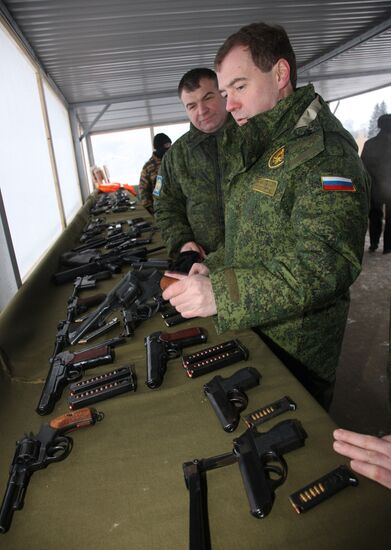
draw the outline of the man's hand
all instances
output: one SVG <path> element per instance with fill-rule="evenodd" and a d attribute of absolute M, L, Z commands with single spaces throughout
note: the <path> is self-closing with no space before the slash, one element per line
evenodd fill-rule
<path fill-rule="evenodd" d="M 358 473 L 367 477 L 391 489 L 391 434 L 381 438 L 357 433 L 348 430 L 336 429 L 333 434 L 335 439 L 333 446 L 334 450 L 340 454 L 352 459 L 350 463 L 351 468 Z"/>
<path fill-rule="evenodd" d="M 204 258 L 206 257 L 206 254 L 202 246 L 197 244 L 193 241 L 190 241 L 186 243 L 181 247 L 180 252 L 193 251 L 198 252 L 201 257 Z"/>
<path fill-rule="evenodd" d="M 201 275 L 205 276 L 209 276 L 209 270 L 207 266 L 202 263 L 194 263 L 189 272 L 189 276 L 198 274 Z"/>
<path fill-rule="evenodd" d="M 207 317 L 216 314 L 217 310 L 212 287 L 210 279 L 202 275 L 183 275 L 176 273 L 167 273 L 167 275 L 177 278 L 178 282 L 171 284 L 162 294 L 164 300 L 168 300 L 184 318 L 201 317 Z"/>

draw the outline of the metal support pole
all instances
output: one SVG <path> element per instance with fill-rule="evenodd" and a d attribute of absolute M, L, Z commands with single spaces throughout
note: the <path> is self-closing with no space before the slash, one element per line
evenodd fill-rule
<path fill-rule="evenodd" d="M 47 143 L 53 178 L 57 201 L 61 222 L 62 229 L 66 228 L 66 217 L 62 197 L 57 166 L 54 149 L 49 118 L 41 74 L 37 70 L 36 75 L 42 114 L 44 122 Z"/>
<path fill-rule="evenodd" d="M 80 141 L 79 126 L 74 108 L 69 111 L 73 143 L 75 154 L 77 168 L 83 202 L 87 202 L 86 201 L 90 194 L 87 177 L 85 171 L 85 167 L 83 157 L 83 153 L 81 143 Z"/>
<path fill-rule="evenodd" d="M 92 144 L 91 135 L 89 134 L 88 133 L 85 137 L 86 141 L 86 145 L 89 163 L 90 167 L 95 166 L 95 161 L 93 149 Z"/>

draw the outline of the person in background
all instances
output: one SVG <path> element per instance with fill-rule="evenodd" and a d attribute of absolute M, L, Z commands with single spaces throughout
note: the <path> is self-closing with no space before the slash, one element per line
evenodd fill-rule
<path fill-rule="evenodd" d="M 138 190 L 139 199 L 142 205 L 152 214 L 154 213 L 153 208 L 153 199 L 152 194 L 156 183 L 156 179 L 161 163 L 162 158 L 171 146 L 172 143 L 170 138 L 165 133 L 159 133 L 154 136 L 153 143 L 153 152 L 151 157 L 144 165 L 141 172 Z"/>
<path fill-rule="evenodd" d="M 178 95 L 182 102 L 190 122 L 190 130 L 177 140 L 163 160 L 153 195 L 156 220 L 169 254 L 174 257 L 179 252 L 196 251 L 202 258 L 224 244 L 224 194 L 223 189 L 224 171 L 222 150 L 223 144 L 224 128 L 230 124 L 234 125 L 233 120 L 227 120 L 228 114 L 225 108 L 225 102 L 218 90 L 216 73 L 209 68 L 195 68 L 184 74 L 178 85 Z"/>
<path fill-rule="evenodd" d="M 352 470 L 377 482 L 391 489 L 391 434 L 381 437 L 370 436 L 342 429 L 336 429 L 333 434 L 335 439 L 333 446 L 334 450 L 340 454 L 352 459 L 350 463 Z"/>
<path fill-rule="evenodd" d="M 370 244 L 369 251 L 373 252 L 377 250 L 383 229 L 383 218 L 385 210 L 385 221 L 383 237 L 383 254 L 391 253 L 391 114 L 386 114 L 379 117 L 377 122 L 380 132 L 374 137 L 365 142 L 361 157 L 366 168 L 371 177 L 371 201 L 369 215 L 369 228 Z"/>
<path fill-rule="evenodd" d="M 256 22 L 245 27 L 227 39 L 217 54 L 215 62 L 220 92 L 227 102 L 227 109 L 237 122 L 236 131 L 225 144 L 223 161 L 229 158 L 229 175 L 225 191 L 225 247 L 206 258 L 206 263 L 194 264 L 188 276 L 177 276 L 179 280 L 168 287 L 163 295 L 185 318 L 213 316 L 218 332 L 253 328 L 287 367 L 326 410 L 332 399 L 338 362 L 349 308 L 349 288 L 360 272 L 367 224 L 369 179 L 358 155 L 356 143 L 310 84 L 296 90 L 296 60 L 288 36 L 283 28 Z"/>

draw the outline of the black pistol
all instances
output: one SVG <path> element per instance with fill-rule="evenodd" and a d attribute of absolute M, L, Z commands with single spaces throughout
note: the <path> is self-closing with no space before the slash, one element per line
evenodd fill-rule
<path fill-rule="evenodd" d="M 205 330 L 199 327 L 195 327 L 171 333 L 165 332 L 155 332 L 145 338 L 144 342 L 146 349 L 146 384 L 150 389 L 155 389 L 161 386 L 166 371 L 168 359 L 179 357 L 182 348 L 193 345 L 206 342 L 207 338 L 207 334 Z"/>
<path fill-rule="evenodd" d="M 46 415 L 53 411 L 56 402 L 59 400 L 66 385 L 79 379 L 83 376 L 84 370 L 90 368 L 109 363 L 114 362 L 115 353 L 111 346 L 107 345 L 97 345 L 97 346 L 78 352 L 73 352 L 65 351 L 58 354 L 53 358 L 36 411 L 39 415 Z"/>
<path fill-rule="evenodd" d="M 248 403 L 248 399 L 245 391 L 259 385 L 261 374 L 253 367 L 246 367 L 237 371 L 231 376 L 227 378 L 217 375 L 206 384 L 203 387 L 205 394 L 208 398 L 223 428 L 227 432 L 233 432 L 238 425 L 240 417 L 240 413 L 245 409 Z"/>
<path fill-rule="evenodd" d="M 292 419 L 280 422 L 267 432 L 260 433 L 253 427 L 248 429 L 239 437 L 234 440 L 234 452 L 238 458 L 239 466 L 250 506 L 251 514 L 257 518 L 262 518 L 269 514 L 273 506 L 275 489 L 285 481 L 287 474 L 287 464 L 282 455 L 303 446 L 307 435 L 301 424 L 298 420 Z"/>

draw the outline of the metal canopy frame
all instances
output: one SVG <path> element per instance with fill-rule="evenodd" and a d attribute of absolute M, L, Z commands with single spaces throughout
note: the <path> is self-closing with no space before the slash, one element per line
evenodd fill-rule
<path fill-rule="evenodd" d="M 89 134 L 188 121 L 177 96 L 176 85 L 183 73 L 194 66 L 213 66 L 214 55 L 224 38 L 245 24 L 261 19 L 282 24 L 288 32 L 297 55 L 298 67 L 298 86 L 311 81 L 319 93 L 328 101 L 340 99 L 389 85 L 391 81 L 391 67 L 389 61 L 391 49 L 391 1 L 363 0 L 326 1 L 303 0 L 296 4 L 287 0 L 245 0 L 239 4 L 233 0 L 199 0 L 196 11 L 183 0 L 167 0 L 163 12 L 159 0 L 150 0 L 147 11 L 142 0 L 114 0 L 109 3 L 102 0 L 0 0 L 0 16 L 18 37 L 20 43 L 68 108 L 74 133 L 78 130 L 79 141 Z"/>

